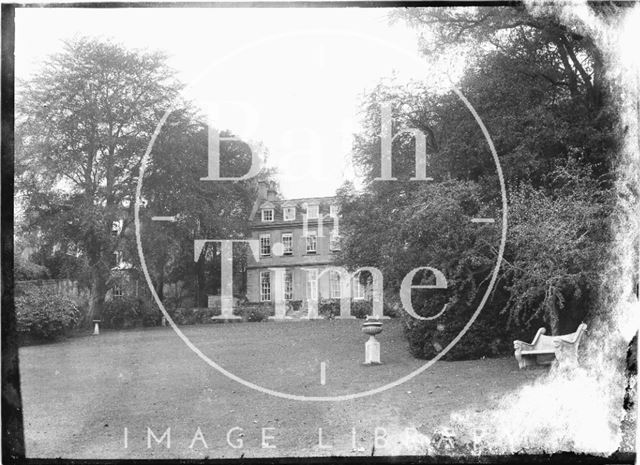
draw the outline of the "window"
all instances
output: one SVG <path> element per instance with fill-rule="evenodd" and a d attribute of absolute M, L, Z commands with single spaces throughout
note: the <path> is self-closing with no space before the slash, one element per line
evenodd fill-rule
<path fill-rule="evenodd" d="M 317 251 L 317 234 L 318 233 L 309 231 L 307 236 L 306 237 L 306 250 L 307 254 L 315 254 Z"/>
<path fill-rule="evenodd" d="M 310 270 L 306 270 L 307 274 L 306 291 L 306 295 L 308 299 L 317 300 L 318 298 L 318 272 L 315 268 Z"/>
<path fill-rule="evenodd" d="M 307 215 L 307 219 L 317 219 L 319 216 L 319 206 L 317 205 L 307 205 L 306 213 Z"/>
<path fill-rule="evenodd" d="M 360 277 L 358 274 L 353 280 L 352 289 L 353 287 L 353 299 L 358 300 L 364 300 L 365 298 L 365 285 L 360 282 Z"/>
<path fill-rule="evenodd" d="M 284 299 L 287 300 L 292 300 L 293 298 L 293 276 L 292 271 L 288 270 L 286 272 L 285 270 L 284 283 Z"/>
<path fill-rule="evenodd" d="M 340 276 L 338 272 L 334 271 L 330 271 L 330 295 L 333 299 L 341 297 Z"/>
<path fill-rule="evenodd" d="M 113 221 L 112 224 L 111 235 L 113 236 L 117 236 L 121 233 L 123 224 L 123 220 L 119 220 L 117 221 Z"/>
<path fill-rule="evenodd" d="M 337 205 L 330 205 L 330 216 L 333 217 L 337 217 L 339 213 L 339 206 Z"/>
<path fill-rule="evenodd" d="M 271 301 L 271 292 L 270 271 L 261 271 L 260 274 L 260 301 Z"/>
<path fill-rule="evenodd" d="M 80 248 L 79 248 L 77 244 L 72 244 L 67 247 L 67 251 L 66 254 L 69 255 L 73 256 L 77 258 L 81 256 L 82 252 Z M 54 253 L 56 250 L 57 246 L 59 250 L 59 244 L 55 244 L 54 247 Z"/>
<path fill-rule="evenodd" d="M 296 212 L 296 208 L 294 207 L 285 207 L 283 211 L 283 217 L 284 221 L 293 221 L 295 220 Z"/>
<path fill-rule="evenodd" d="M 113 285 L 112 290 L 112 296 L 115 297 L 121 297 L 124 295 L 123 292 L 121 285 L 116 283 L 116 284 Z"/>
<path fill-rule="evenodd" d="M 293 255 L 293 237 L 292 233 L 283 233 L 282 236 L 283 254 L 286 255 Z"/>
<path fill-rule="evenodd" d="M 113 251 L 112 267 L 117 267 L 121 265 L 123 261 L 123 252 L 121 251 L 115 251 L 114 253 Z"/>
<path fill-rule="evenodd" d="M 272 209 L 264 209 L 260 212 L 262 212 L 262 222 L 270 222 L 274 221 L 274 210 Z"/>
<path fill-rule="evenodd" d="M 340 237 L 338 234 L 332 233 L 330 237 L 330 250 L 340 250 Z"/>
<path fill-rule="evenodd" d="M 271 252 L 270 235 L 268 234 L 261 234 L 260 237 L 260 256 L 265 257 L 271 256 Z"/>

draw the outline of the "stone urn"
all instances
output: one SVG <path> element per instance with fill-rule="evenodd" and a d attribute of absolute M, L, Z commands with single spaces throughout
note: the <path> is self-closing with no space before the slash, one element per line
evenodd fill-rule
<path fill-rule="evenodd" d="M 368 341 L 365 344 L 365 360 L 364 364 L 368 365 L 377 364 L 381 364 L 380 357 L 380 344 L 374 336 L 382 332 L 382 321 L 375 319 L 366 318 L 368 319 L 362 324 L 362 332 L 370 336 Z"/>
<path fill-rule="evenodd" d="M 363 323 L 362 328 L 362 332 L 372 337 L 382 332 L 382 321 L 375 319 L 371 319 L 367 318 L 367 320 Z"/>

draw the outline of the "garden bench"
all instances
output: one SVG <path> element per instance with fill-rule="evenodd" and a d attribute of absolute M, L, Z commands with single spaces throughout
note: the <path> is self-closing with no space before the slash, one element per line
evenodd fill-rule
<path fill-rule="evenodd" d="M 568 362 L 577 362 L 577 352 L 580 341 L 587 328 L 587 324 L 581 323 L 575 332 L 566 335 L 550 336 L 545 336 L 546 328 L 540 328 L 537 332 L 531 344 L 518 340 L 514 341 L 515 357 L 518 362 L 520 369 L 537 365 L 547 365 L 553 363 L 556 359 L 559 363 Z"/>

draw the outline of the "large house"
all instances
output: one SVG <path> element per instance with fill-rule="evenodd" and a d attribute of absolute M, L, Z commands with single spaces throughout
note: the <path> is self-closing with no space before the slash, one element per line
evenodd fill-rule
<path fill-rule="evenodd" d="M 308 308 L 310 303 L 325 298 L 342 298 L 345 288 L 341 285 L 339 272 L 330 270 L 324 271 L 333 264 L 335 252 L 340 249 L 339 222 L 339 210 L 335 197 L 320 197 L 281 200 L 273 184 L 261 183 L 258 197 L 250 219 L 251 231 L 251 239 L 258 241 L 258 258 L 250 256 L 247 267 L 247 299 L 252 302 L 301 301 L 302 308 Z M 351 291 L 353 298 L 364 298 L 364 286 L 360 286 L 358 280 L 354 280 L 356 284 Z"/>

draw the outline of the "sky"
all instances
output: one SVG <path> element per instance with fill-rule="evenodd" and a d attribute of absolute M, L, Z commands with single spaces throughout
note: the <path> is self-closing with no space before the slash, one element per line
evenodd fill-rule
<path fill-rule="evenodd" d="M 206 110 L 212 123 L 220 129 L 229 129 L 243 138 L 261 142 L 268 151 L 267 165 L 276 168 L 283 195 L 288 198 L 330 196 L 347 179 L 358 181 L 349 156 L 353 137 L 362 120 L 358 102 L 367 90 L 394 74 L 396 82 L 412 80 L 435 80 L 433 72 L 419 53 L 416 32 L 400 22 L 392 25 L 388 21 L 389 8 L 156 8 L 91 9 L 87 8 L 27 8 L 16 10 L 16 78 L 23 79 L 39 69 L 43 59 L 61 49 L 63 40 L 83 36 L 115 40 L 130 48 L 166 51 L 169 56 L 169 65 L 177 70 L 179 78 L 187 85 L 184 95 Z"/>

